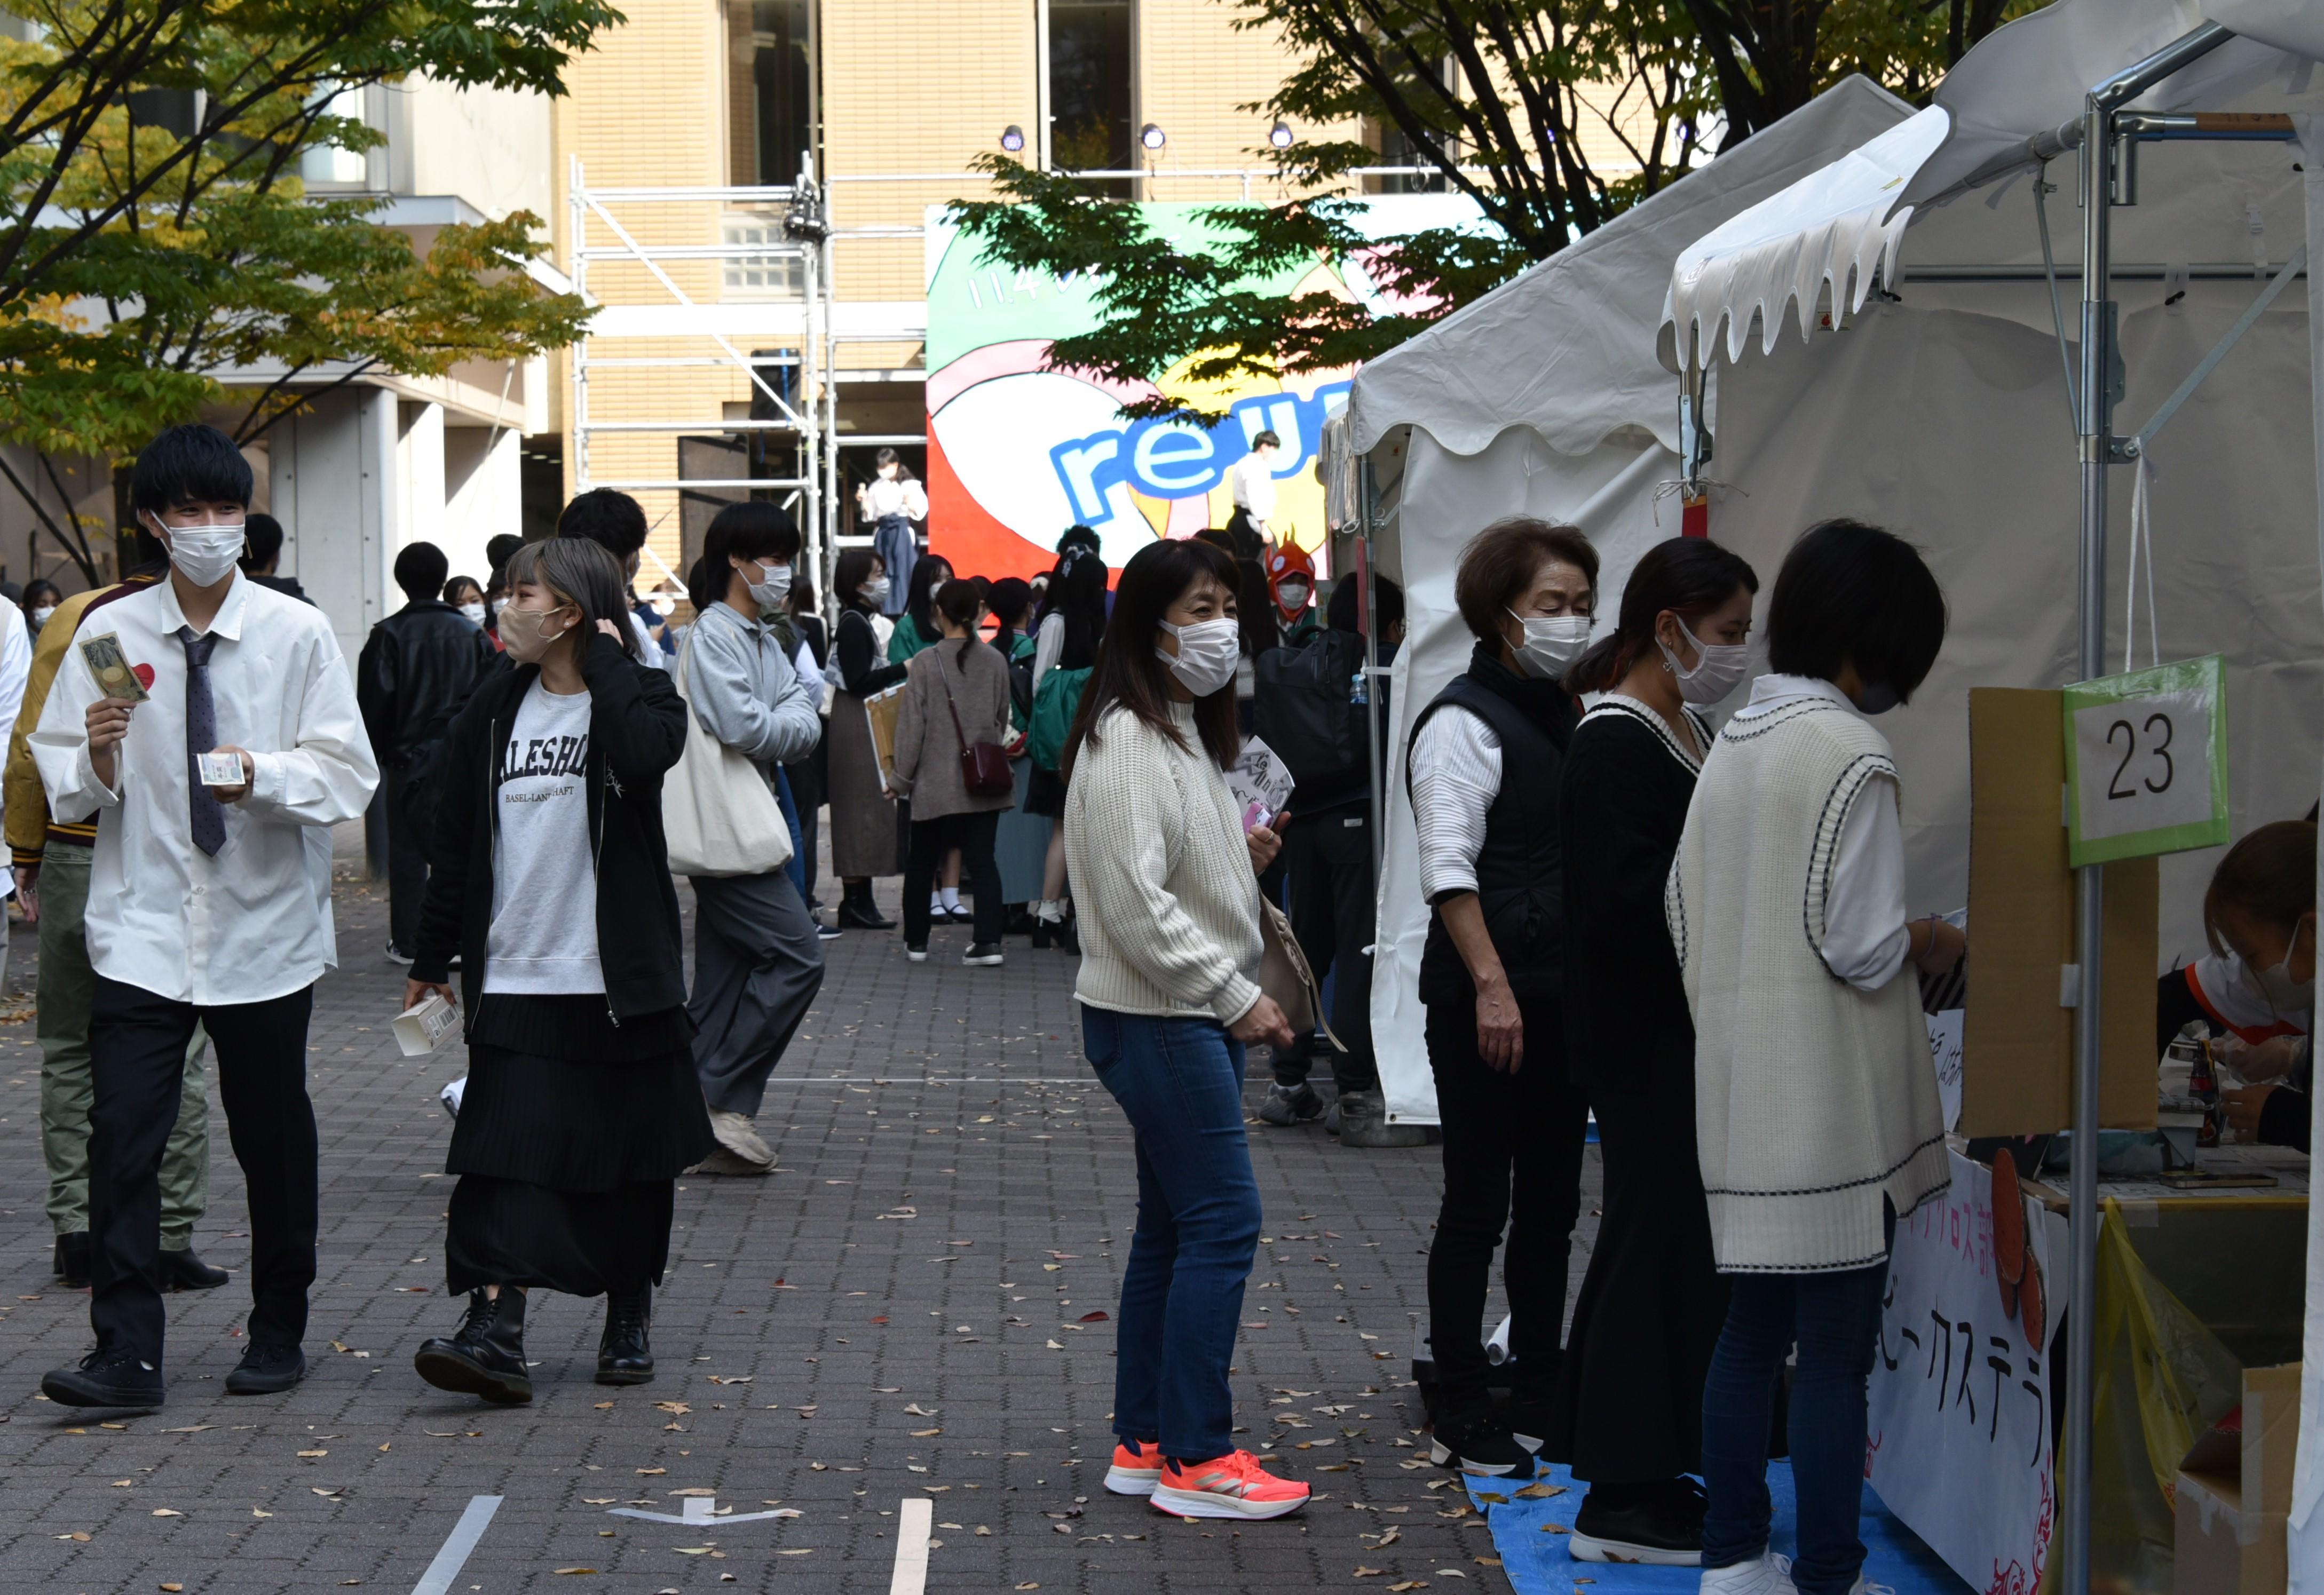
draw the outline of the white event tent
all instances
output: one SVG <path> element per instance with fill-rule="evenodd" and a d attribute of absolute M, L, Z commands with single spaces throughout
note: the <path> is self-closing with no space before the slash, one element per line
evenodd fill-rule
<path fill-rule="evenodd" d="M 1412 715 L 1467 664 L 1471 643 L 1452 604 L 1453 558 L 1473 532 L 1500 515 L 1525 512 L 1570 520 L 1587 530 L 1602 554 L 1606 592 L 1616 593 L 1637 554 L 1680 526 L 1676 501 L 1656 502 L 1661 484 L 1678 475 L 1676 383 L 1655 361 L 1655 331 L 1673 258 L 1690 241 L 1909 116 L 1912 107 L 1861 78 L 1851 78 L 1772 127 L 1365 368 L 1356 381 L 1347 413 L 1352 451 L 1370 456 L 1393 512 L 1380 536 L 1384 568 L 1406 585 L 1408 637 L 1393 667 L 1395 731 L 1388 762 L 1399 773 Z M 1390 775 L 1372 1001 L 1375 1041 L 1391 1114 L 1405 1121 L 1434 1122 L 1435 1106 L 1416 986 L 1429 912 L 1419 898 L 1413 818 L 1398 774 Z"/>

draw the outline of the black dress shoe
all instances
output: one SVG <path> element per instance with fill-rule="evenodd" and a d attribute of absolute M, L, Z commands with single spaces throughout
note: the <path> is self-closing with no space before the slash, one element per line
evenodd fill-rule
<path fill-rule="evenodd" d="M 164 1287 L 171 1291 L 212 1289 L 225 1285 L 229 1277 L 228 1271 L 206 1264 L 189 1248 L 177 1250 L 163 1249 L 160 1254 Z"/>
<path fill-rule="evenodd" d="M 303 1379 L 308 1370 L 302 1350 L 296 1344 L 253 1342 L 246 1350 L 237 1368 L 226 1378 L 226 1390 L 233 1395 L 254 1395 L 277 1393 L 290 1389 Z"/>
<path fill-rule="evenodd" d="M 488 1297 L 481 1287 L 472 1292 L 466 1319 L 452 1337 L 430 1338 L 415 1353 L 414 1368 L 426 1381 L 441 1389 L 475 1395 L 500 1405 L 529 1404 L 533 1387 L 525 1362 L 522 1341 L 525 1295 L 512 1287 L 503 1287 L 496 1296 Z"/>
<path fill-rule="evenodd" d="M 92 1242 L 89 1231 L 60 1233 L 55 1239 L 52 1269 L 67 1288 L 85 1288 L 90 1285 L 90 1275 Z"/>
<path fill-rule="evenodd" d="M 165 1401 L 165 1388 L 159 1367 L 129 1352 L 101 1347 L 82 1360 L 78 1368 L 52 1370 L 42 1377 L 42 1392 L 55 1403 L 78 1407 L 130 1409 L 160 1407 Z"/>
<path fill-rule="evenodd" d="M 651 1293 L 651 1285 L 641 1285 L 631 1291 L 608 1291 L 606 1323 L 601 1340 L 595 1382 L 617 1386 L 647 1383 L 654 1378 L 654 1363 L 649 1341 Z"/>

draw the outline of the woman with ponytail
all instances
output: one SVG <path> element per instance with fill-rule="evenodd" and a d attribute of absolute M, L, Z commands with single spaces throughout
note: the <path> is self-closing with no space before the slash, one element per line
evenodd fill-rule
<path fill-rule="evenodd" d="M 1664 913 L 1665 886 L 1711 733 L 1701 711 L 1729 695 L 1744 678 L 1757 576 L 1741 558 L 1708 539 L 1675 538 L 1647 550 L 1627 580 L 1616 630 L 1589 650 L 1564 678 L 1570 692 L 1603 694 L 1572 733 L 1561 782 L 1568 1058 L 1598 1118 L 1605 1180 L 1602 1222 L 1575 1309 L 1546 1451 L 1590 1485 L 1570 1544 L 1575 1559 L 1692 1565 L 1701 1554 L 1703 1497 L 1686 1475 L 1700 1471 L 1702 1385 L 1725 1313 L 1728 1291 L 1715 1267 L 1696 1149 L 1692 1027 Z"/>

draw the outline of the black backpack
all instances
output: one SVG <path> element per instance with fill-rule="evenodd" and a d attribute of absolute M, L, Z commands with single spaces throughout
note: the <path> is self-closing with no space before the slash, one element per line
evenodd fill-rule
<path fill-rule="evenodd" d="M 1364 638 L 1352 632 L 1327 629 L 1302 647 L 1272 649 L 1259 654 L 1254 664 L 1253 725 L 1257 735 L 1273 750 L 1295 777 L 1299 793 L 1311 801 L 1322 796 L 1338 796 L 1338 788 L 1367 785 L 1365 705 L 1351 702 L 1354 678 L 1364 664 Z"/>

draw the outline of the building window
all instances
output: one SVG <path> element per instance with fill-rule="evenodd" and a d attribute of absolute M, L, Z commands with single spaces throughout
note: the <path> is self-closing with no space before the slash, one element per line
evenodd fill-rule
<path fill-rule="evenodd" d="M 1050 163 L 1063 171 L 1130 170 L 1135 166 L 1131 0 L 1048 0 L 1047 68 Z M 1108 182 L 1098 186 L 1128 197 L 1128 182 Z"/>
<path fill-rule="evenodd" d="M 730 160 L 733 182 L 747 186 L 787 186 L 797 180 L 803 158 L 816 153 L 816 81 L 814 0 L 728 0 Z"/>
<path fill-rule="evenodd" d="M 804 295 L 804 261 L 794 246 L 789 254 L 725 258 L 724 277 L 724 299 L 740 300 L 797 300 Z M 723 218 L 723 243 L 729 246 L 787 244 L 780 217 L 765 215 L 733 215 Z"/>
<path fill-rule="evenodd" d="M 368 152 L 326 144 L 311 147 L 300 153 L 300 177 L 310 186 L 361 187 L 367 181 Z M 330 95 L 325 114 L 358 122 L 364 119 L 364 90 L 357 87 Z"/>

